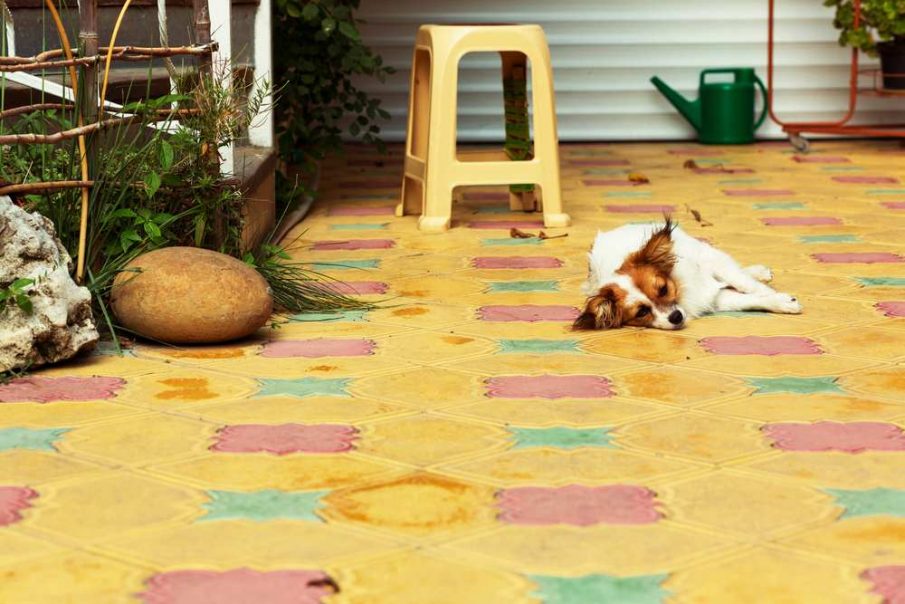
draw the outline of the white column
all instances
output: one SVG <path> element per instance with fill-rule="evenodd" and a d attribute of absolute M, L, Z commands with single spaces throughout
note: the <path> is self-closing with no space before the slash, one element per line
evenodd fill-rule
<path fill-rule="evenodd" d="M 255 118 L 249 128 L 249 140 L 252 145 L 262 147 L 272 147 L 274 143 L 272 95 L 273 79 L 272 70 L 271 13 L 271 0 L 260 0 L 256 11 L 254 27 L 254 76 L 257 88 L 260 84 L 262 79 L 266 79 L 268 90 L 263 103 L 264 108 L 261 114 Z"/>
<path fill-rule="evenodd" d="M 14 25 L 12 20 L 12 16 L 4 2 L 0 7 L 0 25 L 2 25 L 5 32 L 3 40 L 4 44 L 4 48 L 0 48 L 0 51 L 5 50 L 5 55 L 11 57 L 16 55 L 15 48 L 15 40 Z"/>
<path fill-rule="evenodd" d="M 231 28 L 231 0 L 213 0 L 208 2 L 210 12 L 211 30 L 211 39 L 219 45 L 218 51 L 213 56 L 213 69 L 215 74 L 223 73 L 223 86 L 232 86 Z M 220 155 L 224 159 L 221 163 L 221 173 L 225 175 L 234 175 L 234 155 L 233 144 L 219 148 Z"/>

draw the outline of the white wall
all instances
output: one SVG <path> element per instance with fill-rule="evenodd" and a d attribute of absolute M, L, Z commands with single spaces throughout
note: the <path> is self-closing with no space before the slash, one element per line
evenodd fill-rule
<path fill-rule="evenodd" d="M 363 27 L 364 40 L 399 71 L 384 83 L 365 82 L 364 87 L 381 98 L 394 119 L 384 129 L 385 140 L 404 140 L 411 52 L 416 28 L 423 23 L 490 22 L 540 23 L 547 33 L 554 68 L 560 138 L 564 140 L 678 139 L 693 137 L 693 131 L 648 81 L 655 74 L 687 96 L 695 98 L 699 71 L 705 67 L 752 66 L 766 80 L 767 0 L 363 0 L 359 16 L 368 22 Z M 776 109 L 784 121 L 836 120 L 847 109 L 849 50 L 838 47 L 831 12 L 818 0 L 776 0 L 778 21 L 776 29 Z M 502 140 L 502 100 L 498 58 L 491 55 L 470 55 L 460 65 L 459 134 L 461 141 Z M 905 98 L 860 97 L 860 122 L 902 121 Z M 782 136 L 779 128 L 768 121 L 759 132 L 763 135 Z"/>

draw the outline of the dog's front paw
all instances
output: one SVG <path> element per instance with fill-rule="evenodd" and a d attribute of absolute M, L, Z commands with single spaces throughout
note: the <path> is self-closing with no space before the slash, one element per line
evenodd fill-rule
<path fill-rule="evenodd" d="M 803 308 L 797 298 L 785 293 L 777 293 L 772 296 L 771 304 L 773 312 L 787 314 L 799 314 L 802 312 Z"/>
<path fill-rule="evenodd" d="M 767 283 L 773 280 L 773 272 L 769 267 L 762 265 L 753 265 L 745 268 L 744 270 L 753 278 L 761 282 Z"/>

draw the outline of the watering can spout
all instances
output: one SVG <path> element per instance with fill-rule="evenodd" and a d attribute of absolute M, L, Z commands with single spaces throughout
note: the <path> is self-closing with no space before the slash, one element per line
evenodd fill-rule
<path fill-rule="evenodd" d="M 650 80 L 656 87 L 669 101 L 688 121 L 699 132 L 702 125 L 702 117 L 700 101 L 689 101 L 669 86 L 659 78 L 655 76 Z"/>

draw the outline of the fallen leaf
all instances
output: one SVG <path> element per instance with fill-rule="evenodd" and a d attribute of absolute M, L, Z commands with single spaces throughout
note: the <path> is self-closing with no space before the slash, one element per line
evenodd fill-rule
<path fill-rule="evenodd" d="M 535 238 L 535 235 L 525 232 L 513 227 L 510 230 L 510 237 L 520 239 Z"/>
<path fill-rule="evenodd" d="M 691 213 L 695 220 L 703 227 L 710 226 L 714 224 L 702 218 L 700 212 L 692 208 L 686 204 L 685 206 L 688 212 Z"/>
<path fill-rule="evenodd" d="M 538 237 L 542 240 L 550 239 L 563 238 L 568 236 L 568 233 L 561 234 L 552 236 L 547 235 L 544 231 L 541 230 Z"/>
<path fill-rule="evenodd" d="M 650 180 L 644 175 L 640 173 L 636 172 L 630 172 L 628 175 L 628 180 L 635 183 L 640 184 L 649 184 Z"/>
<path fill-rule="evenodd" d="M 721 163 L 719 163 L 704 167 L 700 166 L 690 159 L 684 162 L 683 167 L 694 171 L 699 174 L 707 174 L 722 173 L 726 174 L 745 173 L 750 173 L 754 171 L 749 168 L 727 168 Z"/>

